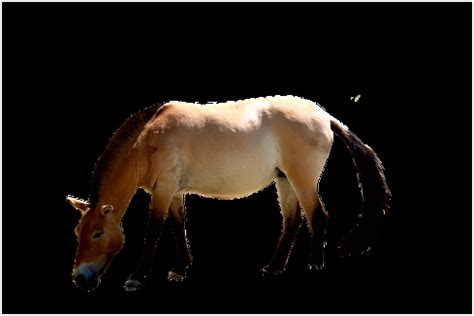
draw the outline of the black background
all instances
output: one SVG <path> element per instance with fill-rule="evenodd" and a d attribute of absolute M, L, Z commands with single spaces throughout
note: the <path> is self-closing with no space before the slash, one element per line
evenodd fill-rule
<path fill-rule="evenodd" d="M 360 4 L 354 3 L 316 4 L 24 4 L 3 3 L 3 282 L 3 312 L 190 313 L 198 312 L 331 313 L 471 312 L 471 4 Z M 70 282 L 75 245 L 73 230 L 80 215 L 64 202 L 67 194 L 87 198 L 92 168 L 114 130 L 131 114 L 152 103 L 173 100 L 209 102 L 290 93 L 316 101 L 346 124 L 377 151 L 385 166 L 393 195 L 392 214 L 380 229 L 379 251 L 376 256 L 335 262 L 326 274 L 306 273 L 308 229 L 301 230 L 285 276 L 270 280 L 259 278 L 258 269 L 270 259 L 279 231 L 279 216 L 274 187 L 246 199 L 233 201 L 216 201 L 190 196 L 187 203 L 190 240 L 195 262 L 189 281 L 181 285 L 169 284 L 164 279 L 175 257 L 169 227 L 160 244 L 151 288 L 142 292 L 126 293 L 120 288 L 137 262 L 144 232 L 148 195 L 138 192 L 123 220 L 127 241 L 95 292 L 83 293 Z M 356 182 L 349 155 L 337 139 L 320 187 L 329 212 L 341 216 L 358 206 Z M 357 104 L 349 99 L 358 94 L 363 95 Z"/>

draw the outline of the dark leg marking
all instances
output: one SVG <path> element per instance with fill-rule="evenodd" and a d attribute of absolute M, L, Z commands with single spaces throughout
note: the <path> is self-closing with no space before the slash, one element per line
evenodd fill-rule
<path fill-rule="evenodd" d="M 311 233 L 311 253 L 309 266 L 308 266 L 310 270 L 323 270 L 325 267 L 326 259 L 325 253 L 326 249 L 325 245 L 326 229 L 327 219 L 327 215 L 324 210 L 324 206 L 320 198 L 319 203 L 311 217 L 307 219 L 308 223 Z"/>
<path fill-rule="evenodd" d="M 284 272 L 289 257 L 297 234 L 301 226 L 302 221 L 299 214 L 293 218 L 284 220 L 283 223 L 283 230 L 280 236 L 278 244 L 276 250 L 272 259 L 269 265 L 263 267 L 262 272 L 265 274 L 273 274 L 275 275 Z"/>
<path fill-rule="evenodd" d="M 295 238 L 302 222 L 299 204 L 296 196 L 290 184 L 284 175 L 278 178 L 276 184 L 278 195 L 281 212 L 283 219 L 282 231 L 273 257 L 269 264 L 261 269 L 264 274 L 278 274 L 284 271 L 294 243 Z"/>
<path fill-rule="evenodd" d="M 146 280 L 149 276 L 153 265 L 153 261 L 156 245 L 160 237 L 164 221 L 163 219 L 159 219 L 154 217 L 150 211 L 150 218 L 148 222 L 146 232 L 143 252 L 142 257 L 135 272 L 130 275 L 123 288 L 127 291 L 132 291 L 143 288 L 145 285 Z"/>
<path fill-rule="evenodd" d="M 190 254 L 186 238 L 185 227 L 185 221 L 184 200 L 177 199 L 176 203 L 172 203 L 170 210 L 170 220 L 172 225 L 173 233 L 175 240 L 177 253 L 176 254 L 176 264 L 174 268 L 170 272 L 169 270 L 168 279 L 170 281 L 177 281 L 179 282 L 184 280 L 186 271 L 192 262 L 192 258 Z"/>

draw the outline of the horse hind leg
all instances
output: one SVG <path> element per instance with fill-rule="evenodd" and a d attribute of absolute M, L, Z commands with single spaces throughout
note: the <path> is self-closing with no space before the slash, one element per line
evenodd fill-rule
<path fill-rule="evenodd" d="M 178 194 L 174 196 L 170 206 L 169 213 L 176 245 L 176 265 L 168 274 L 168 280 L 174 282 L 180 282 L 184 280 L 187 268 L 191 265 L 192 259 L 189 249 L 186 237 L 185 224 L 185 215 L 184 194 Z"/>
<path fill-rule="evenodd" d="M 311 234 L 311 248 L 310 261 L 308 267 L 311 270 L 315 270 L 320 271 L 324 269 L 326 264 L 326 231 L 328 216 L 327 212 L 325 210 L 324 205 L 319 195 L 318 194 L 316 205 L 307 212 L 305 211 L 307 221 Z"/>
<path fill-rule="evenodd" d="M 308 266 L 310 270 L 323 270 L 325 266 L 325 241 L 326 227 L 328 215 L 324 208 L 322 201 L 317 192 L 316 186 L 315 182 L 298 183 L 297 181 L 292 181 L 292 184 L 295 189 L 296 194 L 304 212 L 305 218 L 311 234 L 311 247 L 310 262 Z"/>
<path fill-rule="evenodd" d="M 327 220 L 328 216 L 318 192 L 318 184 L 330 151 L 331 143 L 322 143 L 317 147 L 306 151 L 306 155 L 300 156 L 300 160 L 295 160 L 297 156 L 290 156 L 291 160 L 286 161 L 285 170 L 288 180 L 295 193 L 299 203 L 303 211 L 311 236 L 311 250 L 309 268 L 312 270 L 322 270 L 325 265 L 325 237 Z"/>
<path fill-rule="evenodd" d="M 285 176 L 281 176 L 276 181 L 276 186 L 282 217 L 282 231 L 274 254 L 269 264 L 262 268 L 262 272 L 267 275 L 270 274 L 280 274 L 285 270 L 297 233 L 301 225 L 302 221 L 298 200 L 293 189 Z"/>

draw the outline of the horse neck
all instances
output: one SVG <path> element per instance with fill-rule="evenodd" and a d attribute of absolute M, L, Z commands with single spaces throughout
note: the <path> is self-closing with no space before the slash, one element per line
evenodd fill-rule
<path fill-rule="evenodd" d="M 140 176 L 138 173 L 139 168 L 136 168 L 135 159 L 131 154 L 130 156 L 122 158 L 115 162 L 110 170 L 108 175 L 103 182 L 101 186 L 99 201 L 99 205 L 112 205 L 114 208 L 114 213 L 118 221 L 120 221 L 124 215 L 127 208 L 131 200 L 138 189 Z"/>

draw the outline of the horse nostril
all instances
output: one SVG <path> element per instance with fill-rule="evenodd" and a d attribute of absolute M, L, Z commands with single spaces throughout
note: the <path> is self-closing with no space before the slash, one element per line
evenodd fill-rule
<path fill-rule="evenodd" d="M 73 269 L 73 281 L 77 287 L 90 291 L 97 287 L 100 281 L 98 271 L 101 271 L 96 264 L 92 263 L 86 263 L 78 266 Z"/>
<path fill-rule="evenodd" d="M 86 278 L 86 276 L 82 274 L 77 274 L 74 279 L 74 282 L 78 288 L 85 290 L 89 290 L 89 291 L 97 287 L 99 283 L 99 280 L 96 278 Z"/>
<path fill-rule="evenodd" d="M 86 277 L 82 274 L 77 274 L 74 279 L 74 283 L 80 288 L 84 288 L 86 286 L 87 282 L 87 281 Z"/>

